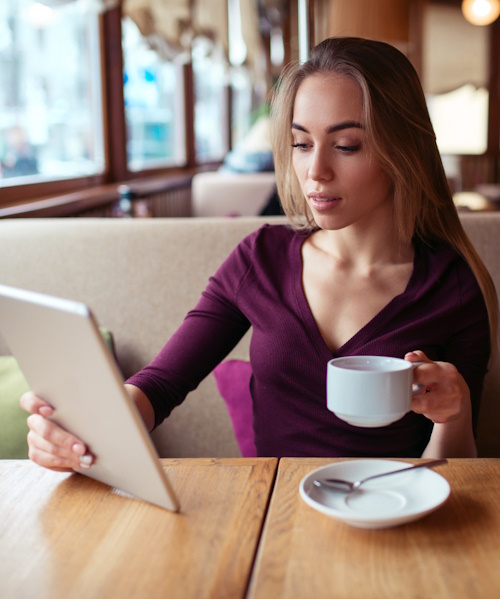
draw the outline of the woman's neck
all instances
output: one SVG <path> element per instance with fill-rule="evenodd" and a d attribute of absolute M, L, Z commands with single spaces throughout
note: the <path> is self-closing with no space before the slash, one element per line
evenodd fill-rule
<path fill-rule="evenodd" d="M 315 233 L 313 243 L 321 250 L 329 254 L 336 260 L 355 269 L 366 270 L 389 264 L 400 264 L 413 261 L 414 249 L 412 244 L 402 242 L 398 237 L 393 227 L 377 228 L 372 228 L 365 230 L 353 226 L 338 230 L 320 230 Z"/>

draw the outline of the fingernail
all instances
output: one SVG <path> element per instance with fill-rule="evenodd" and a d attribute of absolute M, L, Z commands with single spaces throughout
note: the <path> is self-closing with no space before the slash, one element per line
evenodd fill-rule
<path fill-rule="evenodd" d="M 54 413 L 54 409 L 49 406 L 43 406 L 39 408 L 39 414 L 45 417 L 51 417 Z"/>
<path fill-rule="evenodd" d="M 93 457 L 89 454 L 85 454 L 79 458 L 80 467 L 83 469 L 89 469 L 91 466 L 93 462 Z"/>

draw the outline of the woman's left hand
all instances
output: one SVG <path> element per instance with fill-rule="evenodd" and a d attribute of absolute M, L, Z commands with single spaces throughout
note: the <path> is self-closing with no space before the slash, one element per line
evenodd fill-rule
<path fill-rule="evenodd" d="M 426 391 L 414 396 L 411 405 L 411 410 L 416 413 L 421 414 L 436 423 L 446 423 L 470 413 L 470 391 L 465 381 L 454 365 L 446 362 L 432 362 L 422 351 L 418 350 L 405 354 L 405 359 L 411 362 L 425 362 L 414 370 L 414 379 L 415 383 L 425 386 Z"/>

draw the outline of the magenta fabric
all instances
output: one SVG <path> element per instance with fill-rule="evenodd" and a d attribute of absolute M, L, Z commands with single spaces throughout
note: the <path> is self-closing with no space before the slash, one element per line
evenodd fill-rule
<path fill-rule="evenodd" d="M 256 457 L 257 453 L 254 440 L 253 425 L 253 415 L 252 400 L 250 390 L 250 382 L 252 371 L 250 363 L 242 360 L 229 360 L 221 363 L 213 370 L 218 389 L 226 404 L 239 448 L 243 457 Z"/>

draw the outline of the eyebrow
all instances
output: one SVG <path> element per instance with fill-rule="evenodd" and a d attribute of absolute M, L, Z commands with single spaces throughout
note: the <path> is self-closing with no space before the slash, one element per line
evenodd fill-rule
<path fill-rule="evenodd" d="M 331 125 L 331 126 L 327 128 L 326 132 L 328 134 L 343 130 L 345 129 L 354 128 L 364 129 L 364 126 L 360 123 L 356 121 L 346 121 L 335 125 Z M 304 127 L 297 123 L 292 123 L 291 128 L 308 133 L 310 132 Z"/>

